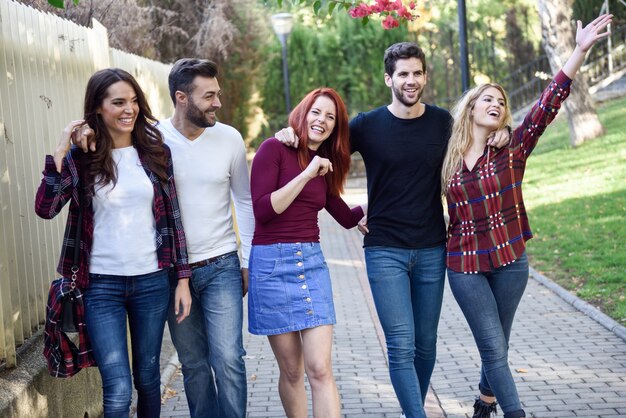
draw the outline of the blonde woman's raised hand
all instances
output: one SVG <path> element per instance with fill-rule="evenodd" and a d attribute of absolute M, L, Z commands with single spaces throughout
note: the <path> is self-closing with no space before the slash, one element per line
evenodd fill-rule
<path fill-rule="evenodd" d="M 605 30 L 612 21 L 613 15 L 607 14 L 603 14 L 598 17 L 588 24 L 584 28 L 580 20 L 577 21 L 576 44 L 586 53 L 593 45 L 597 41 L 610 35 L 610 31 Z"/>
<path fill-rule="evenodd" d="M 562 70 L 570 79 L 574 78 L 581 67 L 586 57 L 587 52 L 593 45 L 597 41 L 608 36 L 609 32 L 605 30 L 612 20 L 612 15 L 605 14 L 598 17 L 583 28 L 580 21 L 577 22 L 576 40 L 576 47 L 564 65 Z"/>

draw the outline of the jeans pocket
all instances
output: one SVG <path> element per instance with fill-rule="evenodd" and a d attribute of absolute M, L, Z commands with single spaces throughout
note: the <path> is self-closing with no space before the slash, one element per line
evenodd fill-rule
<path fill-rule="evenodd" d="M 257 280 L 261 280 L 269 278 L 276 274 L 281 264 L 281 258 L 260 257 L 256 256 L 253 260 L 250 265 L 250 274 L 253 274 Z"/>
<path fill-rule="evenodd" d="M 250 297 L 254 298 L 253 304 L 260 313 L 283 312 L 288 310 L 288 285 L 285 281 L 286 272 L 282 272 L 286 261 L 281 256 L 281 250 L 279 246 L 271 245 L 265 246 L 253 246 L 251 252 L 249 270 Z"/>
<path fill-rule="evenodd" d="M 250 279 L 253 294 L 256 300 L 256 305 L 260 313 L 283 312 L 288 310 L 288 294 L 287 285 L 280 274 L 269 274 L 265 277 L 259 277 L 255 275 Z M 280 262 L 276 259 L 274 273 L 279 269 Z"/>

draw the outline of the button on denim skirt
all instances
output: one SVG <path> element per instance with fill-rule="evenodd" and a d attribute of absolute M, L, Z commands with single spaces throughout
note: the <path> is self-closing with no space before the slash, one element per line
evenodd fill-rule
<path fill-rule="evenodd" d="M 336 323 L 330 276 L 319 243 L 279 243 L 267 245 L 252 245 L 249 263 L 248 324 L 250 333 L 258 335 L 274 335 Z"/>

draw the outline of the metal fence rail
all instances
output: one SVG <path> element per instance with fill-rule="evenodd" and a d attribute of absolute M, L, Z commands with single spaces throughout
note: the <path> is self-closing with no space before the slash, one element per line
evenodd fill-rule
<path fill-rule="evenodd" d="M 34 213 L 34 195 L 40 181 L 44 155 L 53 151 L 63 127 L 71 120 L 82 118 L 82 104 L 86 82 L 94 71 L 111 66 L 122 67 L 135 76 L 146 93 L 154 114 L 158 117 L 166 117 L 172 114 L 172 105 L 168 94 L 167 77 L 170 66 L 110 48 L 106 29 L 94 20 L 92 28 L 87 28 L 9 0 L 0 0 L 0 362 L 11 368 L 16 365 L 18 347 L 42 327 L 49 283 L 56 275 L 55 270 L 60 250 L 65 218 L 63 214 L 52 221 L 40 220 Z"/>

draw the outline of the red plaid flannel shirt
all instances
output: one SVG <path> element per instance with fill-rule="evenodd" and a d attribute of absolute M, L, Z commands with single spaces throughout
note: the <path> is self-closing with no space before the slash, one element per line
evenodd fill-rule
<path fill-rule="evenodd" d="M 447 258 L 447 265 L 452 271 L 467 273 L 485 272 L 513 262 L 520 257 L 525 249 L 525 241 L 529 240 L 532 236 L 521 192 L 522 181 L 527 159 L 547 126 L 554 119 L 562 103 L 569 95 L 571 81 L 563 72 L 559 72 L 542 94 L 539 100 L 531 109 L 520 126 L 514 130 L 512 139 L 508 147 L 498 150 L 486 148 L 484 153 L 478 160 L 471 172 L 465 165 L 451 179 L 446 197 L 450 219 L 448 231 Z"/>
<path fill-rule="evenodd" d="M 58 215 L 66 203 L 70 202 L 68 217 L 57 270 L 63 277 L 71 277 L 78 215 L 79 201 L 77 186 L 81 172 L 82 150 L 74 147 L 63 160 L 62 172 L 58 173 L 52 156 L 47 155 L 42 180 L 36 195 L 35 204 L 35 213 L 45 219 L 51 219 Z M 169 148 L 163 144 L 169 157 L 167 171 L 169 181 L 163 186 L 157 177 L 150 171 L 142 160 L 143 168 L 153 184 L 154 192 L 153 214 L 155 219 L 157 256 L 159 270 L 175 266 L 179 279 L 191 277 L 186 248 L 186 244 L 173 175 L 173 166 Z M 91 199 L 85 199 L 85 207 L 83 212 L 82 233 L 80 245 L 80 256 L 77 286 L 83 289 L 87 288 L 89 280 L 89 262 L 93 239 L 93 211 Z"/>

